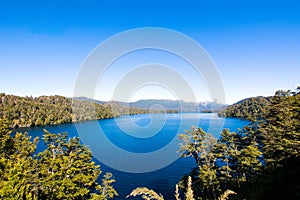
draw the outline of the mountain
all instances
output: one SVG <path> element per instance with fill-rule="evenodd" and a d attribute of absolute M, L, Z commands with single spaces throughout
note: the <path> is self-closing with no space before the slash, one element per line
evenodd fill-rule
<path fill-rule="evenodd" d="M 198 105 L 195 103 L 181 101 L 169 100 L 163 100 L 149 99 L 147 100 L 140 100 L 135 102 L 131 102 L 130 101 L 129 106 L 140 108 L 158 110 L 158 109 L 171 110 L 175 110 L 185 112 L 194 112 L 198 110 Z"/>
<path fill-rule="evenodd" d="M 133 107 L 146 109 L 161 110 L 161 109 L 168 110 L 176 110 L 179 112 L 215 112 L 219 110 L 224 108 L 226 105 L 220 104 L 213 102 L 196 103 L 194 102 L 187 102 L 180 100 L 167 100 L 148 99 L 144 100 L 140 100 L 135 102 L 130 102 L 128 106 Z"/>
<path fill-rule="evenodd" d="M 208 112 L 206 113 L 214 112 L 218 112 L 223 109 L 227 107 L 229 105 L 224 104 L 220 104 L 215 102 L 201 102 L 203 103 L 199 103 L 199 112 Z"/>

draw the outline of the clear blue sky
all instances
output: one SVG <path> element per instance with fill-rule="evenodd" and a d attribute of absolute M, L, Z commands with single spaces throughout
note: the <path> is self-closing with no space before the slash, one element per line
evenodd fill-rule
<path fill-rule="evenodd" d="M 213 1 L 189 0 L 183 1 L 169 0 L 165 1 L 159 0 L 144 1 L 140 0 L 68 1 L 26 1 L 0 0 L 0 92 L 25 96 L 30 95 L 35 96 L 57 94 L 65 96 L 72 96 L 74 84 L 81 65 L 84 59 L 93 48 L 108 37 L 125 30 L 143 27 L 161 27 L 173 29 L 181 32 L 193 38 L 205 48 L 215 62 L 222 77 L 228 104 L 250 96 L 271 95 L 278 89 L 290 89 L 300 85 L 300 1 Z M 162 91 L 155 94 L 146 88 L 145 91 L 140 91 L 135 98 L 167 98 Z M 108 100 L 110 87 L 108 87 L 97 95 L 98 99 Z M 205 100 L 205 91 L 201 97 L 202 84 L 198 86 L 199 100 Z M 160 54 L 160 60 L 171 59 L 168 55 Z M 132 58 L 143 58 L 142 54 Z M 129 63 L 130 57 L 123 61 Z M 111 76 L 119 72 L 114 71 Z"/>

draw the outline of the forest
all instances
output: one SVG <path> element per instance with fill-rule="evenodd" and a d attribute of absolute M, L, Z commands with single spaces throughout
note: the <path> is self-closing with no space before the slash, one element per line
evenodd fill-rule
<path fill-rule="evenodd" d="M 264 97 L 261 96 L 257 97 L 253 97 L 244 99 L 234 104 L 222 109 L 217 114 L 221 117 L 233 117 L 251 120 L 253 119 L 262 118 L 264 114 L 266 111 L 266 107 L 271 104 L 270 103 L 271 99 L 272 101 L 272 97 Z"/>
<path fill-rule="evenodd" d="M 7 95 L 4 93 L 0 93 L 0 118 L 6 119 L 10 128 L 28 127 L 46 125 L 52 125 L 64 123 L 82 121 L 89 120 L 110 118 L 117 117 L 121 115 L 149 113 L 148 109 L 130 107 L 113 102 L 109 102 L 101 104 L 92 101 L 67 98 L 62 96 L 55 95 L 55 96 L 26 97 L 22 97 L 13 95 Z"/>
<path fill-rule="evenodd" d="M 274 96 L 266 98 L 250 98 L 225 109 L 224 113 L 236 113 L 238 108 L 243 115 L 231 115 L 231 117 L 239 117 L 251 119 L 252 123 L 236 133 L 225 129 L 221 132 L 221 138 L 214 138 L 211 134 L 204 131 L 199 127 L 192 127 L 184 133 L 179 135 L 180 146 L 178 151 L 181 157 L 191 157 L 195 160 L 196 166 L 190 173 L 183 177 L 176 187 L 174 194 L 174 199 L 196 200 L 251 199 L 300 199 L 300 186 L 298 178 L 300 174 L 300 86 L 294 91 L 277 91 Z M 28 110 L 12 111 L 21 101 L 25 105 L 28 100 L 11 96 L 2 95 L 1 101 L 2 105 L 10 105 L 9 109 L 3 106 L 0 122 L 0 152 L 1 156 L 0 165 L 0 198 L 5 199 L 108 199 L 118 195 L 113 186 L 114 180 L 112 174 L 108 172 L 102 176 L 100 167 L 92 161 L 92 152 L 85 146 L 80 143 L 79 138 L 68 138 L 66 133 L 52 134 L 45 130 L 44 138 L 42 138 L 47 147 L 44 151 L 39 153 L 35 152 L 39 138 L 32 138 L 26 133 L 20 133 L 12 134 L 11 128 L 13 120 L 19 120 L 18 116 L 32 117 L 23 113 L 35 113 Z M 51 111 L 50 101 L 53 108 L 66 107 L 71 103 L 69 99 L 57 98 L 65 101 L 52 102 L 54 97 L 30 100 L 31 103 L 43 108 L 37 110 L 49 109 L 49 113 L 43 113 L 47 116 Z M 134 190 L 128 196 L 140 196 L 144 199 L 154 199 L 161 200 L 165 198 L 151 189 L 141 187 Z M 22 122 L 27 123 L 25 117 Z M 78 121 L 85 118 L 77 118 Z M 65 109 L 61 111 L 68 113 Z"/>
<path fill-rule="evenodd" d="M 261 96 L 257 96 L 259 97 L 252 97 L 244 99 L 238 102 L 223 108 L 218 111 L 218 115 L 221 117 L 232 117 L 250 120 L 262 119 L 267 111 L 267 107 L 273 102 L 274 96 L 265 97 Z M 297 94 L 298 93 L 296 92 L 300 90 L 299 86 L 296 91 L 286 90 L 288 91 L 280 90 L 279 90 L 275 92 L 275 96 L 280 96 L 285 97 Z"/>

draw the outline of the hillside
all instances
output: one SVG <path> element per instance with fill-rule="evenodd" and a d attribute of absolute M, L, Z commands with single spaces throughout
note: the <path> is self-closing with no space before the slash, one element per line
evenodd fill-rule
<path fill-rule="evenodd" d="M 56 95 L 54 96 L 26 97 L 22 97 L 14 95 L 7 95 L 4 93 L 0 93 L 0 118 L 6 119 L 10 128 L 27 127 L 45 125 L 50 125 L 73 122 L 89 120 L 110 118 L 126 114 L 139 114 L 148 112 L 148 110 L 137 108 L 129 108 L 123 105 L 106 103 L 101 104 L 82 98 L 81 100 L 68 98 Z"/>
<path fill-rule="evenodd" d="M 218 112 L 218 115 L 222 117 L 235 117 L 245 119 L 255 119 L 262 118 L 262 117 L 266 110 L 266 107 L 271 104 L 270 103 L 273 97 L 265 97 L 260 96 L 256 97 L 253 97 L 244 99 L 240 101 L 225 108 Z"/>

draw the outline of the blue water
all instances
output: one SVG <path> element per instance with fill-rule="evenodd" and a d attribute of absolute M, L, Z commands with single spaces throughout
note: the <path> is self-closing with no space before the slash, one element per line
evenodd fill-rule
<path fill-rule="evenodd" d="M 134 188 L 144 186 L 153 189 L 157 192 L 162 194 L 166 199 L 172 199 L 174 195 L 175 186 L 183 175 L 187 174 L 195 166 L 195 161 L 191 158 L 178 158 L 177 151 L 179 147 L 177 138 L 178 134 L 183 133 L 192 126 L 198 126 L 218 137 L 222 128 L 227 128 L 234 131 L 248 124 L 248 121 L 232 118 L 219 118 L 214 114 L 187 113 L 179 114 L 148 114 L 129 116 L 124 116 L 113 119 L 98 120 L 75 123 L 71 123 L 52 126 L 37 127 L 22 129 L 22 131 L 28 131 L 30 136 L 42 138 L 44 128 L 52 133 L 67 132 L 69 136 L 79 136 L 84 144 L 88 145 L 92 149 L 95 162 L 100 165 L 103 172 L 112 172 L 116 181 L 114 185 L 119 195 L 116 199 L 124 199 Z M 45 147 L 42 141 L 38 144 L 38 151 L 42 151 Z"/>

